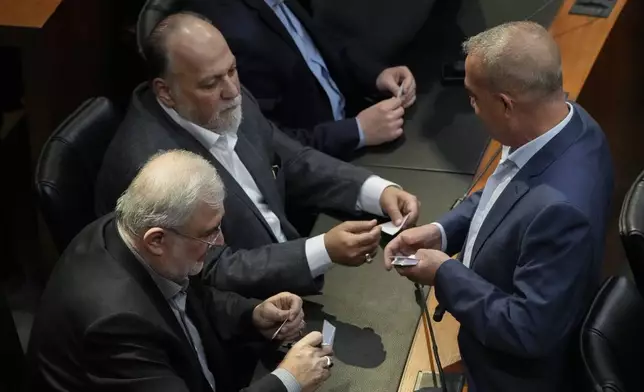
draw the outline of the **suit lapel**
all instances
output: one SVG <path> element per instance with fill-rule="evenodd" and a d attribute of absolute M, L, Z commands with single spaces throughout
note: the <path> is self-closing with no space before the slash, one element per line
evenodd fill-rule
<path fill-rule="evenodd" d="M 197 293 L 199 290 L 194 287 L 195 280 L 191 280 L 191 285 L 187 291 L 186 313 L 198 330 L 207 359 L 209 369 L 214 377 L 217 391 L 227 391 L 232 390 L 229 369 L 225 364 L 224 349 L 218 340 L 214 329 L 203 311 L 203 305 Z"/>
<path fill-rule="evenodd" d="M 263 21 L 274 31 L 290 46 L 299 53 L 299 49 L 286 29 L 283 25 L 281 21 L 270 7 L 264 0 L 244 0 L 251 8 L 255 9 Z"/>
<path fill-rule="evenodd" d="M 264 161 L 259 153 L 247 138 L 243 132 L 238 132 L 238 141 L 235 148 L 236 153 L 253 178 L 261 192 L 266 202 L 273 212 L 279 216 L 284 215 L 282 202 L 274 183 L 274 175 L 270 167 L 271 163 Z"/>
<path fill-rule="evenodd" d="M 529 186 L 524 182 L 520 180 L 512 180 L 501 194 L 487 215 L 476 238 L 471 257 L 472 263 L 471 267 L 472 269 L 478 253 L 490 236 L 513 207 L 529 190 Z"/>

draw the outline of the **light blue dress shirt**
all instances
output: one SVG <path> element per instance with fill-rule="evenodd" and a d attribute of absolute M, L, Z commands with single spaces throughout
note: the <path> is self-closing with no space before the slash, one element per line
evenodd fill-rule
<path fill-rule="evenodd" d="M 272 9 L 294 41 L 309 68 L 327 94 L 335 120 L 340 120 L 345 118 L 345 99 L 341 92 L 332 78 L 325 62 L 308 33 L 298 19 L 284 3 L 284 0 L 265 0 L 266 4 Z M 359 141 L 358 148 L 364 146 L 364 133 L 358 120 L 356 119 L 359 132 Z"/>
<path fill-rule="evenodd" d="M 463 264 L 469 268 L 471 264 L 472 251 L 479 232 L 489 212 L 512 179 L 525 165 L 529 160 L 543 148 L 546 144 L 562 131 L 572 118 L 574 111 L 574 107 L 568 102 L 569 113 L 561 122 L 547 132 L 516 149 L 512 151 L 509 146 L 502 146 L 502 153 L 499 164 L 494 172 L 487 181 L 470 225 L 465 247 L 463 251 Z M 433 222 L 439 227 L 441 234 L 442 249 L 444 252 L 447 247 L 447 241 L 446 234 L 443 227 L 439 223 Z"/>

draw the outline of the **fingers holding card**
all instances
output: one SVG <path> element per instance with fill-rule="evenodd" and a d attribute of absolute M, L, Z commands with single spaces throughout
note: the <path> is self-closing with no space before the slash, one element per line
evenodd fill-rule
<path fill-rule="evenodd" d="M 392 222 L 387 222 L 383 224 L 379 225 L 381 226 L 381 231 L 391 236 L 395 236 L 398 232 L 400 232 L 405 225 L 410 215 L 411 214 L 407 214 L 403 219 L 400 225 L 396 225 Z"/>
<path fill-rule="evenodd" d="M 335 336 L 336 328 L 335 326 L 334 326 L 326 320 L 324 320 L 322 333 L 323 337 L 322 346 L 333 346 Z"/>

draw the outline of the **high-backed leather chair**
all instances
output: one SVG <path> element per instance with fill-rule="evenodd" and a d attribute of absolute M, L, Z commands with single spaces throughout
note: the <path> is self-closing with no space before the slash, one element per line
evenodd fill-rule
<path fill-rule="evenodd" d="M 635 286 L 626 277 L 611 277 L 603 285 L 596 296 L 582 325 L 580 339 L 581 353 L 585 376 L 589 387 L 588 391 L 617 392 L 631 392 L 642 391 L 643 384 L 641 366 L 644 352 L 644 301 Z"/>
<path fill-rule="evenodd" d="M 15 325 L 11 311 L 7 303 L 4 292 L 0 286 L 0 351 L 2 354 L 2 364 L 0 367 L 0 391 L 7 392 L 16 392 L 23 391 L 24 385 L 24 378 L 25 364 L 24 355 Z"/>
<path fill-rule="evenodd" d="M 137 25 L 137 42 L 139 51 L 143 56 L 143 45 L 146 39 L 159 22 L 166 17 L 183 9 L 184 0 L 147 0 L 139 14 Z"/>
<path fill-rule="evenodd" d="M 622 208 L 619 220 L 619 230 L 621 239 L 632 271 L 637 285 L 641 293 L 644 293 L 644 170 L 638 177 L 627 193 L 623 202 Z"/>
<path fill-rule="evenodd" d="M 97 218 L 94 212 L 94 184 L 106 150 L 123 117 L 107 98 L 100 97 L 87 100 L 57 128 L 46 143 L 41 153 L 36 170 L 36 189 L 44 218 L 49 228 L 57 249 L 62 252 L 77 233 L 85 226 Z"/>

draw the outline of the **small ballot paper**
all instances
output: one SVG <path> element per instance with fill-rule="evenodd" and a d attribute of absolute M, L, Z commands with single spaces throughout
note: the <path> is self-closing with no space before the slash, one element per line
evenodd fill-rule
<path fill-rule="evenodd" d="M 336 330 L 336 327 L 332 325 L 332 324 L 325 320 L 324 319 L 322 332 L 323 338 L 322 346 L 333 346 L 334 339 Z"/>
<path fill-rule="evenodd" d="M 409 214 L 403 218 L 403 219 L 400 225 L 396 226 L 393 222 L 388 222 L 381 224 L 381 231 L 385 233 L 392 236 L 398 233 L 404 226 L 409 216 Z"/>

